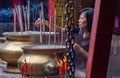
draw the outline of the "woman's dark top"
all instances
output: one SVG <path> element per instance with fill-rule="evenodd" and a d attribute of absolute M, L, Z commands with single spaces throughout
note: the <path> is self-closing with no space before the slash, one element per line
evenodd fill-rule
<path fill-rule="evenodd" d="M 79 44 L 84 50 L 88 52 L 89 46 L 90 36 L 89 36 L 85 38 L 83 38 L 83 34 L 84 30 L 83 32 L 80 28 L 79 31 L 76 35 L 75 33 L 75 43 Z M 76 49 L 75 50 L 75 55 L 76 53 L 75 61 L 76 69 L 81 70 L 86 68 L 86 66 L 87 58 L 83 55 Z"/>

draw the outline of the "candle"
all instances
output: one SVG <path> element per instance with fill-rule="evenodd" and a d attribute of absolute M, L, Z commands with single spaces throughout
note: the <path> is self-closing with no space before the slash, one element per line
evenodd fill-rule
<path fill-rule="evenodd" d="M 21 70 L 22 78 L 24 78 L 24 67 L 22 63 Z"/>
<path fill-rule="evenodd" d="M 60 62 L 57 62 L 59 68 L 59 72 L 60 78 L 62 76 L 63 72 L 63 61 L 61 60 L 58 61 Z"/>
<path fill-rule="evenodd" d="M 27 65 L 26 58 L 23 62 L 24 72 L 27 72 Z"/>
<path fill-rule="evenodd" d="M 26 73 L 27 71 L 27 65 L 26 60 L 27 59 L 23 60 L 23 62 L 21 66 L 21 70 L 22 78 L 24 78 L 25 71 Z"/>
<path fill-rule="evenodd" d="M 68 69 L 68 64 L 66 56 L 64 56 L 63 60 L 64 64 L 63 62 L 64 70 L 66 73 Z"/>
<path fill-rule="evenodd" d="M 30 63 L 30 71 L 29 75 L 30 73 L 30 78 L 32 77 L 33 73 L 33 67 Z"/>

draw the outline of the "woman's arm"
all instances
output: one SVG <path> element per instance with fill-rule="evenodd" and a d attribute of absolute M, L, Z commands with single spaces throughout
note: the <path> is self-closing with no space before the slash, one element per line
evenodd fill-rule
<path fill-rule="evenodd" d="M 45 25 L 46 26 L 52 30 L 54 31 L 56 28 L 56 31 L 61 31 L 61 29 L 64 29 L 59 26 L 53 26 L 55 25 L 51 23 L 46 20 L 38 18 L 35 22 L 36 23 L 34 23 L 36 27 L 39 27 L 41 22 L 42 22 L 42 20 Z M 51 24 L 51 29 L 49 25 Z"/>
<path fill-rule="evenodd" d="M 76 49 L 87 58 L 88 58 L 88 52 L 86 51 L 76 43 L 75 43 L 73 47 L 75 49 Z"/>

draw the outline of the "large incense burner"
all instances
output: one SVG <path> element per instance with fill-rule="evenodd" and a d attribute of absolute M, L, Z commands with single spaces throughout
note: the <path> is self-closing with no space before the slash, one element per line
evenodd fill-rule
<path fill-rule="evenodd" d="M 29 34 L 25 32 L 6 32 L 2 34 L 6 37 L 6 41 L 1 45 L 0 46 L 0 58 L 7 62 L 7 67 L 4 71 L 6 72 L 17 73 L 20 71 L 17 69 L 17 62 L 18 58 L 22 55 L 23 51 L 21 48 L 23 46 L 29 45 L 33 44 L 35 40 L 30 36 L 30 32 Z"/>
<path fill-rule="evenodd" d="M 21 48 L 22 46 L 26 46 L 34 44 L 39 44 L 37 43 L 42 44 L 46 44 L 50 41 L 48 39 L 49 35 L 51 40 L 52 40 L 54 39 L 54 34 L 56 33 L 52 32 L 51 33 L 47 32 L 42 32 L 40 35 L 40 32 L 34 31 L 28 31 L 24 32 L 6 32 L 2 34 L 6 37 L 6 41 L 1 45 L 0 46 L 0 58 L 4 60 L 8 63 L 7 66 L 7 68 L 3 71 L 11 73 L 18 73 L 20 72 L 17 67 L 17 61 L 21 55 L 22 55 L 23 51 Z M 55 44 L 53 43 L 55 42 L 51 41 L 50 44 Z M 58 39 L 58 33 L 56 38 Z M 39 37 L 41 36 L 42 38 Z M 40 42 L 41 41 L 43 42 Z"/>
<path fill-rule="evenodd" d="M 58 64 L 57 65 L 58 60 L 63 58 L 64 53 L 66 52 L 66 48 L 65 46 L 57 45 L 38 45 L 34 46 L 25 46 L 21 48 L 25 51 L 24 52 L 20 58 L 19 58 L 18 62 L 18 66 L 22 73 L 23 72 L 24 72 L 22 69 L 25 63 L 27 68 L 27 72 L 26 70 L 25 75 L 29 75 L 31 66 L 33 67 L 33 68 L 32 72 L 33 76 L 32 78 L 45 78 L 45 76 L 59 75 L 59 71 Z"/>

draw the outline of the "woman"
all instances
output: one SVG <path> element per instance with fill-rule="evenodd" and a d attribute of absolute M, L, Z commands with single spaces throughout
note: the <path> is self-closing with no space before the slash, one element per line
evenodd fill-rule
<path fill-rule="evenodd" d="M 92 23 L 93 13 L 93 9 L 91 8 L 85 8 L 81 10 L 80 11 L 78 23 L 79 27 L 74 29 L 74 31 L 72 32 L 77 33 L 75 36 L 75 43 L 73 47 L 75 51 L 76 56 L 75 60 L 76 70 L 75 75 L 76 77 L 74 78 L 79 78 L 83 77 L 81 78 L 85 77 L 85 73 L 86 65 L 88 54 L 89 45 L 90 37 Z M 40 23 L 40 19 L 39 19 L 35 22 L 35 26 L 36 26 L 38 27 Z M 45 23 L 49 23 L 46 21 L 45 21 Z M 59 29 L 61 28 L 57 27 L 55 27 Z M 45 24 L 47 25 L 49 24 Z"/>
<path fill-rule="evenodd" d="M 78 22 L 79 27 L 74 30 L 74 32 L 77 32 L 77 35 L 75 39 L 76 39 L 76 43 L 74 44 L 74 48 L 78 47 L 80 44 L 81 46 L 81 48 L 79 47 L 79 50 L 81 50 L 81 52 L 87 59 L 87 53 L 84 52 L 87 52 L 89 47 L 87 46 L 89 46 L 89 42 L 91 30 L 92 23 L 93 13 L 93 9 L 91 8 L 85 8 L 81 10 L 80 9 L 80 14 Z M 83 51 L 82 49 L 83 47 Z M 85 50 L 87 51 L 84 51 Z"/>
<path fill-rule="evenodd" d="M 76 53 L 75 63 L 76 67 L 76 71 L 75 74 L 76 78 L 85 77 L 86 61 L 87 63 L 88 52 L 89 46 L 90 36 L 92 23 L 93 13 L 93 9 L 91 8 L 85 8 L 81 10 L 80 9 L 80 14 L 78 22 L 79 27 L 73 31 L 76 31 L 77 33 L 76 37 L 75 35 L 75 40 L 74 49 Z"/>

